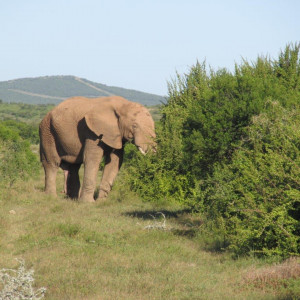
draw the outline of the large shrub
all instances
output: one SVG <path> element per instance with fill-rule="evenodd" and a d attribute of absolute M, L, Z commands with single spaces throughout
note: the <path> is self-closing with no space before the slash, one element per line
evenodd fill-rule
<path fill-rule="evenodd" d="M 299 52 L 300 44 L 288 45 L 279 55 L 277 61 L 266 57 L 260 57 L 254 62 L 243 61 L 232 73 L 224 69 L 207 71 L 206 64 L 195 63 L 188 74 L 178 75 L 169 85 L 169 95 L 167 103 L 162 107 L 162 118 L 157 125 L 158 154 L 141 159 L 139 154 L 127 151 L 131 157 L 127 179 L 132 189 L 138 192 L 147 200 L 175 200 L 203 213 L 209 220 L 215 220 L 217 230 L 222 229 L 232 249 L 243 254 L 251 249 L 256 251 L 286 253 L 299 252 L 298 241 L 296 237 L 299 232 L 296 223 L 299 219 L 297 196 L 297 171 L 300 167 L 298 158 L 299 143 L 291 133 L 295 126 L 299 112 L 300 88 L 300 61 Z M 270 103 L 276 103 L 279 111 L 284 111 L 281 116 Z M 260 229 L 254 230 L 254 224 L 265 224 Z M 271 134 L 271 129 L 279 134 Z M 273 238 L 277 235 L 284 238 Z M 248 233 L 254 235 L 249 238 Z M 290 143 L 292 137 L 294 142 Z"/>
<path fill-rule="evenodd" d="M 202 196 L 203 203 L 201 203 L 203 210 L 211 221 L 215 223 L 214 229 L 226 239 L 230 247 L 238 253 L 253 251 L 258 253 L 292 255 L 300 252 L 300 117 L 299 110 L 294 109 L 290 111 L 282 108 L 278 103 L 271 103 L 268 111 L 252 118 L 252 123 L 247 129 L 247 139 L 240 142 L 233 154 L 231 163 L 220 163 L 216 166 L 213 174 L 205 183 L 206 187 Z"/>

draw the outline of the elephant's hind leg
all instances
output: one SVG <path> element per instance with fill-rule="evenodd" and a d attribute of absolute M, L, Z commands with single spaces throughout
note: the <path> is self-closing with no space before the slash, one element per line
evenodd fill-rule
<path fill-rule="evenodd" d="M 48 194 L 56 195 L 56 177 L 58 169 L 58 166 L 55 166 L 44 163 L 43 165 L 45 172 L 45 192 Z"/>
<path fill-rule="evenodd" d="M 63 190 L 60 192 L 66 194 L 67 196 L 67 182 L 69 174 L 69 164 L 64 162 L 63 161 L 60 165 L 60 168 L 63 170 L 64 174 L 64 183 Z"/>

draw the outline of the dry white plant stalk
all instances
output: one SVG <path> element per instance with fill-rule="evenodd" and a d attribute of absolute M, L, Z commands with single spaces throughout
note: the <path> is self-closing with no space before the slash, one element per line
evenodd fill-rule
<path fill-rule="evenodd" d="M 25 264 L 23 260 L 17 259 L 20 264 L 19 268 L 17 270 L 11 269 L 0 269 L 0 288 L 2 288 L 0 291 L 0 299 L 5 300 L 12 300 L 10 299 L 19 300 L 26 300 L 28 299 L 35 300 L 43 299 L 47 289 L 43 287 L 35 290 L 32 285 L 34 281 L 33 275 L 34 271 L 33 269 L 27 270 L 25 268 Z"/>
<path fill-rule="evenodd" d="M 163 221 L 156 221 L 158 220 L 154 216 L 150 214 L 150 216 L 154 219 L 154 223 L 148 225 L 144 227 L 144 229 L 151 230 L 155 229 L 162 230 L 168 230 L 168 227 L 166 225 L 166 219 L 165 215 L 161 212 L 157 212 L 156 214 L 162 215 L 163 219 Z"/>

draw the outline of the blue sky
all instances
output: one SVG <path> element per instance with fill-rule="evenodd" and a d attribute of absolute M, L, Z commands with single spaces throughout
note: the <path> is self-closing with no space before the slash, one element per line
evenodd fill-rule
<path fill-rule="evenodd" d="M 41 0 L 11 0 L 0 3 L 0 24 L 1 28 L 0 51 L 0 82 L 16 78 L 55 75 L 74 75 L 104 84 L 139 90 L 162 95 L 167 95 L 167 82 L 174 78 L 177 70 L 180 74 L 188 72 L 189 68 L 197 62 L 206 60 L 207 64 L 216 69 L 224 67 L 232 71 L 235 63 L 240 63 L 242 57 L 250 61 L 256 59 L 258 55 L 268 55 L 275 59 L 281 50 L 290 42 L 300 42 L 300 0 L 213 0 L 209 1 L 195 0 Z"/>

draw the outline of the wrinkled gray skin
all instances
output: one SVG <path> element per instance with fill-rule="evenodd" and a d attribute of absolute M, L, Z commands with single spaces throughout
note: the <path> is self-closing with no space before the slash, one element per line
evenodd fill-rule
<path fill-rule="evenodd" d="M 155 132 L 153 120 L 148 110 L 144 106 L 113 95 L 112 97 L 92 98 L 76 97 L 64 101 L 47 114 L 40 124 L 40 155 L 45 174 L 45 192 L 56 195 L 56 175 L 59 168 L 64 169 L 65 179 L 64 191 L 70 198 L 78 198 L 79 194 L 82 201 L 94 202 L 94 194 L 97 174 L 101 160 L 105 156 L 105 165 L 100 185 L 99 198 L 105 198 L 111 190 L 114 180 L 122 164 L 125 141 L 132 141 L 143 154 L 151 150 L 155 151 Z M 78 172 L 82 162 L 84 166 L 83 184 L 81 190 Z"/>

